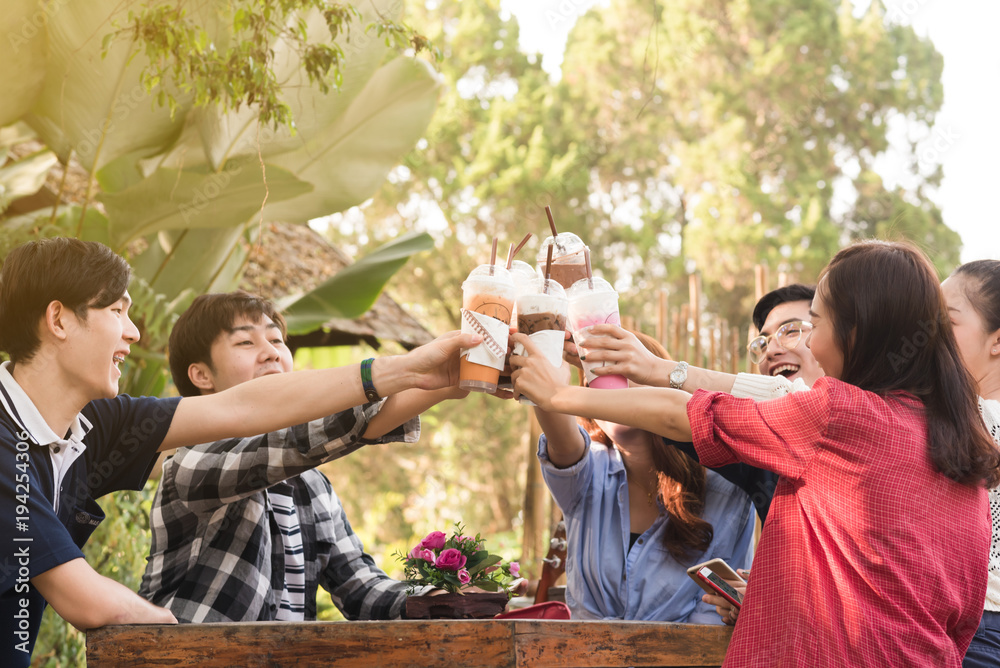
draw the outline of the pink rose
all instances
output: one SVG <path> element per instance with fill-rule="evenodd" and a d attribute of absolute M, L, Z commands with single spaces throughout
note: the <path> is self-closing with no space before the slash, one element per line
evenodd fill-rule
<path fill-rule="evenodd" d="M 465 566 L 467 559 L 460 551 L 454 548 L 450 548 L 441 552 L 436 561 L 435 566 L 440 569 L 445 570 L 457 571 Z"/>
<path fill-rule="evenodd" d="M 459 581 L 463 584 L 467 584 L 471 581 L 471 577 L 469 573 L 466 568 L 461 568 L 457 574 Z"/>
<path fill-rule="evenodd" d="M 509 567 L 509 569 L 512 577 L 519 577 L 520 575 L 519 568 L 520 570 L 519 562 L 515 562 L 511 561 Z"/>
<path fill-rule="evenodd" d="M 432 550 L 426 549 L 421 549 L 419 545 L 412 549 L 408 556 L 411 559 L 422 559 L 433 564 L 435 560 L 435 556 Z"/>
<path fill-rule="evenodd" d="M 421 549 L 426 548 L 433 550 L 438 550 L 444 547 L 447 539 L 446 534 L 440 531 L 433 531 L 426 536 L 418 545 Z"/>

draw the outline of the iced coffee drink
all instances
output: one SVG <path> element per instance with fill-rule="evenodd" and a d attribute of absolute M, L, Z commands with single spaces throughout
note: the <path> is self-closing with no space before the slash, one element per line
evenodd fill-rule
<path fill-rule="evenodd" d="M 552 263 L 550 269 L 550 278 L 558 282 L 567 289 L 577 281 L 587 276 L 586 253 L 586 246 L 578 236 L 572 233 L 564 232 L 545 239 L 536 257 L 540 270 L 544 271 L 549 246 L 553 246 Z"/>
<path fill-rule="evenodd" d="M 506 355 L 509 330 L 515 298 L 515 289 L 511 274 L 503 266 L 489 265 L 479 265 L 469 276 L 463 284 L 462 331 L 483 335 L 483 342 L 470 349 L 463 349 L 460 364 L 460 375 L 459 388 L 467 390 L 491 393 L 496 391 L 500 372 L 503 368 Z"/>

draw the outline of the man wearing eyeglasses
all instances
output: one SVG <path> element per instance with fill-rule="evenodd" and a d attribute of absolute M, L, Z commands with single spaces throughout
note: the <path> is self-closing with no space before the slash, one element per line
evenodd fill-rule
<path fill-rule="evenodd" d="M 737 396 L 743 395 L 755 398 L 771 398 L 799 390 L 807 389 L 824 374 L 805 342 L 811 329 L 809 310 L 815 291 L 815 287 L 799 284 L 793 284 L 775 290 L 763 296 L 754 308 L 753 321 L 760 334 L 749 343 L 748 352 L 751 361 L 756 364 L 761 375 L 772 378 L 782 378 L 792 382 L 788 385 L 782 383 L 746 386 L 754 380 L 750 374 L 739 374 L 732 387 L 732 393 Z M 756 388 L 770 392 L 772 396 L 764 397 L 757 395 Z"/>
<path fill-rule="evenodd" d="M 811 286 L 792 284 L 767 293 L 755 306 L 752 319 L 761 334 L 748 345 L 748 356 L 758 367 L 760 374 L 740 373 L 736 375 L 689 366 L 687 362 L 665 360 L 650 354 L 634 335 L 615 325 L 599 325 L 592 327 L 580 343 L 584 357 L 595 364 L 594 373 L 598 375 L 620 374 L 637 384 L 674 388 L 694 393 L 697 389 L 728 392 L 738 397 L 769 400 L 794 392 L 808 390 L 824 373 L 806 344 L 811 325 L 809 321 L 809 308 L 816 289 Z M 773 473 L 744 464 L 733 464 L 716 470 L 725 478 L 745 491 L 751 499 L 762 522 L 766 519 L 777 478 Z M 697 455 L 691 443 L 670 442 L 697 461 Z M 567 358 L 577 351 L 567 343 Z"/>

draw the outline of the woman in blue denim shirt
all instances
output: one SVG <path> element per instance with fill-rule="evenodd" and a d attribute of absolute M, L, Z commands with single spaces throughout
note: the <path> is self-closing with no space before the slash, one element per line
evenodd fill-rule
<path fill-rule="evenodd" d="M 749 568 L 752 557 L 753 508 L 746 494 L 714 472 L 708 470 L 648 432 L 607 422 L 586 420 L 535 410 L 543 431 L 538 452 L 545 480 L 565 516 L 568 541 L 566 601 L 575 619 L 615 619 L 722 624 L 714 607 L 702 602 L 702 591 L 685 572 L 688 567 L 711 558 L 722 558 L 734 568 Z M 656 355 L 666 358 L 666 351 L 652 338 L 636 332 L 642 343 Z M 565 366 L 562 374 L 568 383 Z"/>

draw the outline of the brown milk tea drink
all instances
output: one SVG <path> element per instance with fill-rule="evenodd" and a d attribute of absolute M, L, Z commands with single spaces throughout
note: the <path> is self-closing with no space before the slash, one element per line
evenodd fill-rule
<path fill-rule="evenodd" d="M 590 279 L 585 278 L 573 284 L 567 291 L 569 301 L 568 324 L 578 348 L 581 339 L 586 338 L 581 330 L 597 324 L 607 324 L 620 325 L 618 294 L 606 280 L 595 277 Z M 624 376 L 618 375 L 597 376 L 591 371 L 596 365 L 581 359 L 587 383 L 591 387 L 609 389 L 624 389 L 628 387 L 628 381 Z"/>
<path fill-rule="evenodd" d="M 558 282 L 567 289 L 580 279 L 587 277 L 587 271 L 586 256 L 587 248 L 582 239 L 573 233 L 563 232 L 545 239 L 536 257 L 539 266 L 543 272 L 549 246 L 553 248 L 550 278 Z"/>
<path fill-rule="evenodd" d="M 525 262 L 517 260 L 512 260 L 510 264 L 510 271 L 515 287 L 515 297 L 520 295 L 526 291 L 535 289 L 533 283 L 540 277 L 535 268 Z M 498 388 L 502 390 L 512 390 L 511 376 L 505 375 L 502 370 L 498 382 Z M 512 315 L 512 322 L 517 322 L 517 303 L 515 298 L 515 302 L 514 312 Z"/>
<path fill-rule="evenodd" d="M 489 264 L 481 265 L 471 272 L 463 285 L 462 331 L 481 334 L 485 340 L 471 349 L 463 349 L 461 354 L 459 388 L 467 390 L 491 393 L 496 391 L 500 372 L 503 368 L 506 354 L 509 330 L 515 299 L 515 287 L 510 273 L 502 266 Z"/>
<path fill-rule="evenodd" d="M 555 367 L 560 367 L 563 362 L 563 348 L 568 311 L 568 303 L 565 291 L 559 283 L 550 279 L 538 278 L 533 283 L 530 290 L 518 294 L 516 303 L 518 332 L 528 335 L 534 344 L 540 348 L 545 358 Z M 525 349 L 519 344 L 515 344 L 513 353 L 517 355 L 526 355 Z M 536 405 L 525 397 L 521 396 L 520 402 L 529 405 Z"/>

